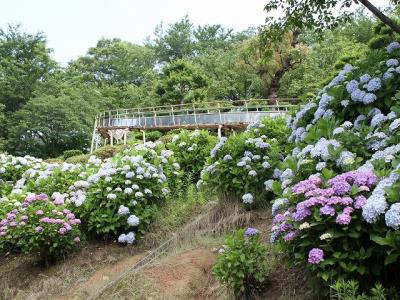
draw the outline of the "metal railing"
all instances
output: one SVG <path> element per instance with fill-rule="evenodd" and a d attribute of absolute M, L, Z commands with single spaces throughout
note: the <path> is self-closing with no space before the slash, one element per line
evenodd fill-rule
<path fill-rule="evenodd" d="M 159 106 L 129 109 L 121 109 L 106 111 L 99 114 L 96 119 L 96 126 L 98 129 L 103 128 L 136 128 L 140 129 L 151 128 L 162 128 L 188 126 L 209 125 L 246 124 L 256 121 L 266 115 L 272 115 L 283 114 L 294 108 L 298 100 L 293 98 L 286 98 L 284 99 L 257 99 L 232 101 L 223 101 L 205 102 L 177 105 Z"/>

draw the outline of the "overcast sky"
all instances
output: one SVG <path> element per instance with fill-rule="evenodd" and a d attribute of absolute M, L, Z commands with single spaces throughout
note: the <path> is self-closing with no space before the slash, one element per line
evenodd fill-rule
<path fill-rule="evenodd" d="M 202 25 L 209 24 L 221 24 L 228 28 L 232 28 L 237 31 L 243 30 L 251 26 L 258 26 L 264 24 L 266 13 L 262 10 L 268 0 L 0 0 L 0 27 L 4 27 L 8 24 L 22 24 L 24 29 L 30 32 L 42 31 L 46 34 L 49 47 L 54 49 L 52 54 L 54 59 L 64 64 L 73 59 L 85 54 L 88 48 L 94 46 L 101 37 L 111 38 L 116 37 L 129 41 L 142 44 L 146 37 L 152 34 L 156 25 L 163 21 L 166 25 L 175 22 L 187 14 L 193 23 Z M 381 5 L 387 4 L 388 0 L 374 0 L 374 4 Z"/>

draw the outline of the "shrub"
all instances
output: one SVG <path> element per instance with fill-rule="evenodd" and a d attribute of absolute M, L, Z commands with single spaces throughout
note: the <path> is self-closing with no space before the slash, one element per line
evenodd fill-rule
<path fill-rule="evenodd" d="M 318 276 L 326 281 L 335 280 L 339 278 L 352 278 L 369 273 L 367 270 L 375 269 L 375 274 L 380 274 L 383 270 L 377 269 L 384 253 L 370 242 L 371 227 L 363 224 L 362 215 L 362 209 L 366 202 L 371 190 L 376 185 L 378 178 L 370 171 L 351 171 L 326 180 L 316 175 L 311 176 L 308 180 L 302 181 L 292 187 L 292 193 L 289 199 L 284 198 L 275 202 L 273 207 L 274 221 L 274 227 L 272 233 L 272 242 L 279 238 L 290 254 L 294 253 L 294 260 L 301 262 L 308 261 L 308 267 Z M 294 209 L 292 203 L 297 204 Z"/>
<path fill-rule="evenodd" d="M 80 150 L 65 150 L 63 153 L 63 158 L 66 159 L 67 159 L 73 156 L 81 155 L 84 153 Z"/>
<path fill-rule="evenodd" d="M 65 160 L 67 163 L 76 164 L 84 164 L 89 160 L 90 156 L 89 154 L 81 154 L 83 155 L 72 156 Z"/>
<path fill-rule="evenodd" d="M 80 241 L 80 233 L 79 226 L 80 222 L 71 211 L 66 208 L 62 199 L 55 195 L 53 202 L 46 194 L 29 194 L 21 204 L 16 206 L 5 214 L 1 216 L 0 225 L 0 250 L 8 250 L 15 247 L 24 253 L 35 254 L 39 254 L 43 261 L 47 264 L 53 260 L 61 257 L 78 248 Z"/>
<path fill-rule="evenodd" d="M 162 164 L 169 164 L 168 160 L 164 161 L 157 155 L 156 151 L 150 148 L 145 144 L 129 150 L 100 165 L 100 170 L 87 178 L 86 196 L 83 202 L 75 201 L 90 233 L 107 238 L 119 236 L 118 240 L 122 243 L 133 243 L 136 234 L 142 235 L 145 228 L 151 221 L 157 204 L 163 200 L 169 192 L 166 177 L 163 171 Z"/>
<path fill-rule="evenodd" d="M 396 271 L 400 265 L 399 236 L 400 221 L 399 197 L 400 141 L 399 137 L 400 123 L 400 95 L 398 91 L 400 82 L 399 42 L 392 42 L 384 49 L 370 50 L 362 60 L 357 61 L 357 67 L 347 64 L 319 93 L 314 102 L 303 105 L 288 124 L 292 130 L 289 139 L 296 146 L 280 165 L 280 171 L 284 173 L 288 171 L 292 175 L 289 182 L 286 175 L 272 182 L 268 180 L 277 197 L 272 207 L 275 225 L 271 237 L 273 241 L 278 238 L 280 245 L 290 261 L 297 264 L 304 264 L 327 283 L 341 278 L 359 280 L 362 292 L 379 281 L 388 286 L 398 286 L 398 277 Z"/>
<path fill-rule="evenodd" d="M 228 287 L 233 293 L 236 299 L 243 296 L 248 298 L 261 291 L 265 286 L 268 280 L 269 268 L 266 260 L 267 256 L 267 247 L 262 243 L 260 234 L 258 230 L 253 228 L 247 228 L 246 231 L 242 229 L 231 235 L 226 238 L 226 244 L 220 249 L 217 264 L 213 267 L 213 272 L 220 282 Z"/>
<path fill-rule="evenodd" d="M 268 140 L 264 134 L 259 137 L 253 132 L 246 132 L 239 134 L 230 136 L 229 138 L 222 138 L 219 142 L 213 149 L 207 165 L 202 172 L 201 179 L 198 184 L 217 191 L 235 199 L 241 199 L 247 206 L 268 203 L 268 195 L 263 186 L 264 179 L 280 175 L 273 172 L 278 165 L 281 157 L 279 145 L 275 139 Z"/>
<path fill-rule="evenodd" d="M 171 142 L 166 144 L 166 148 L 173 151 L 179 165 L 186 175 L 187 181 L 197 182 L 200 178 L 200 173 L 203 168 L 212 148 L 217 143 L 217 138 L 205 130 L 198 130 L 192 131 L 182 130 L 180 133 L 173 136 Z"/>
<path fill-rule="evenodd" d="M 116 146 L 107 145 L 102 147 L 101 147 L 93 151 L 92 155 L 96 156 L 103 160 L 109 158 L 113 157 L 118 151 L 118 147 Z"/>
<path fill-rule="evenodd" d="M 163 136 L 162 132 L 158 131 L 146 131 L 145 135 L 146 137 L 146 141 L 150 141 L 154 142 L 158 140 Z"/>

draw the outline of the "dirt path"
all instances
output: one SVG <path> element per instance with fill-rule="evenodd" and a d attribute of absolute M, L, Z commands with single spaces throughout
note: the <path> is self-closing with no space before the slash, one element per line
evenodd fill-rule
<path fill-rule="evenodd" d="M 210 284 L 211 269 L 216 261 L 216 254 L 209 248 L 198 248 L 166 257 L 154 265 L 144 269 L 143 272 L 152 282 L 156 286 L 160 288 L 165 294 L 176 299 L 204 299 L 201 292 L 209 289 L 208 284 Z"/>
<path fill-rule="evenodd" d="M 140 259 L 144 257 L 146 253 L 141 253 L 143 254 L 138 254 L 126 259 L 116 262 L 112 265 L 107 266 L 97 271 L 88 279 L 84 281 L 79 283 L 75 286 L 70 288 L 70 293 L 64 294 L 62 296 L 54 298 L 57 300 L 86 299 L 94 295 L 106 284 L 136 264 Z"/>

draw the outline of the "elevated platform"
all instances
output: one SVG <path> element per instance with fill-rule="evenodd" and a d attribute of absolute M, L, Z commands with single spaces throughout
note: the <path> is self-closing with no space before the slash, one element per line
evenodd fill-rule
<path fill-rule="evenodd" d="M 166 131 L 179 128 L 196 129 L 219 129 L 219 135 L 222 128 L 233 129 L 241 129 L 246 128 L 249 124 L 259 120 L 265 116 L 275 116 L 285 114 L 292 110 L 298 101 L 297 99 L 254 99 L 250 100 L 224 101 L 207 102 L 165 106 L 148 107 L 142 108 L 113 110 L 100 113 L 96 118 L 93 134 L 92 145 L 92 151 L 94 146 L 96 132 L 105 138 L 109 138 L 112 145 L 114 138 L 118 140 L 123 139 L 126 143 L 126 132 L 133 130 L 153 130 Z"/>

